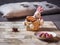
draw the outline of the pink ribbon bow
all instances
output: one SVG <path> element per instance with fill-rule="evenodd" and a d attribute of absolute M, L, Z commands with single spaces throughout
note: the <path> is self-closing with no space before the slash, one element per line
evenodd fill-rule
<path fill-rule="evenodd" d="M 38 6 L 37 11 L 41 12 L 39 13 L 43 12 L 43 10 L 42 6 Z"/>

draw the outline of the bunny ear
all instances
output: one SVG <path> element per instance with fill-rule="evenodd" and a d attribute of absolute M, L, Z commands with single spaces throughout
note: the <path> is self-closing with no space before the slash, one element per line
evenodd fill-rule
<path fill-rule="evenodd" d="M 43 12 L 43 10 L 42 6 L 38 6 L 37 11 L 41 12 L 39 13 Z"/>

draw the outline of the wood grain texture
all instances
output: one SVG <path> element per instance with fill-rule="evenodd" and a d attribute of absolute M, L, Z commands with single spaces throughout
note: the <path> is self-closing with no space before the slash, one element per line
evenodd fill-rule
<path fill-rule="evenodd" d="M 41 26 L 41 28 L 40 28 L 41 31 L 52 31 L 52 32 L 55 32 L 57 34 L 58 38 L 55 38 L 57 41 L 48 42 L 48 41 L 40 40 L 35 37 L 35 36 L 33 36 L 33 32 L 28 31 L 28 32 L 25 32 L 26 31 L 26 28 L 24 27 L 24 22 L 0 22 L 0 45 L 3 45 L 6 44 L 6 45 L 9 45 L 10 44 L 10 45 L 60 45 L 60 32 L 54 24 L 53 22 L 50 21 L 46 21 L 44 22 L 43 26 Z M 24 32 L 24 34 L 26 34 L 26 37 L 24 39 L 21 39 L 21 37 L 20 38 L 17 38 L 17 37 L 19 37 L 19 35 L 21 36 L 20 34 L 21 32 L 13 33 L 11 32 L 11 29 L 14 26 L 17 27 L 20 31 Z M 15 36 L 15 37 L 11 38 L 10 37 L 7 37 L 7 34 L 11 36 L 12 35 Z M 4 38 L 2 38 L 3 37 L 2 32 L 5 32 L 6 34 L 4 35 L 5 36 L 5 39 Z M 43 30 L 41 30 L 42 28 Z M 52 29 L 52 28 L 54 28 Z M 49 30 L 49 29 L 51 29 Z M 15 35 L 15 34 L 17 34 Z M 27 35 L 29 35 L 27 36 Z M 44 29 L 43 28 L 44 28 Z M 35 32 L 34 32 L 35 33 Z M 10 35 L 11 34 L 11 35 Z M 2 37 L 1 36 L 2 36 Z M 15 37 L 16 37 L 16 38 Z"/>

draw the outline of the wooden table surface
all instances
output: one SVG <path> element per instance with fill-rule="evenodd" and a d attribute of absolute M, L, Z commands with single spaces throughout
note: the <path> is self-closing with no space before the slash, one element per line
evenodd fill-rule
<path fill-rule="evenodd" d="M 43 40 L 40 40 L 35 37 L 33 37 L 34 35 L 33 35 L 35 32 L 30 32 L 28 31 L 28 32 L 25 32 L 27 30 L 25 29 L 23 22 L 0 22 L 0 45 L 60 45 L 60 31 L 57 29 L 57 27 L 54 25 L 54 23 L 50 21 L 45 21 L 43 26 L 41 26 L 40 31 L 51 31 L 51 32 L 55 32 L 59 38 L 56 38 L 57 39 L 57 41 L 52 41 L 53 42 L 43 41 Z M 13 25 L 16 26 L 19 28 L 19 31 L 21 31 L 21 32 L 13 33 L 13 32 L 12 33 L 8 33 L 11 32 L 11 28 L 13 27 Z M 24 35 L 29 35 L 23 39 L 23 38 L 20 38 L 23 37 Z M 9 36 L 13 35 L 14 36 L 13 38 L 8 37 L 8 34 Z M 23 36 L 20 35 L 21 32 L 24 32 Z M 4 32 L 5 34 L 2 33 Z M 18 36 L 21 36 L 21 37 Z M 1 37 L 1 36 L 3 36 Z M 3 35 L 2 35 L 3 34 Z M 32 37 L 32 38 L 31 37 Z M 31 38 L 31 39 L 30 38 Z"/>

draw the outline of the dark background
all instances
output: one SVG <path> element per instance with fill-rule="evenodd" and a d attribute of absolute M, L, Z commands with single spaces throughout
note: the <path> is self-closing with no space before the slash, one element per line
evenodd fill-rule
<path fill-rule="evenodd" d="M 42 1 L 46 1 L 50 3 L 54 4 L 60 7 L 60 0 L 0 0 L 0 5 L 7 3 L 11 3 L 22 2 L 33 2 L 40 1 L 38 2 Z M 43 16 L 43 19 L 46 21 L 53 21 L 60 30 L 60 14 L 49 14 L 51 15 L 47 15 Z M 0 14 L 0 21 L 5 21 L 3 22 L 8 21 L 20 21 L 24 19 L 22 18 L 17 19 L 19 18 L 15 18 L 15 20 L 13 19 L 7 20 L 9 19 L 3 18 L 2 18 Z"/>
<path fill-rule="evenodd" d="M 11 3 L 20 2 L 29 2 L 40 1 L 46 1 L 57 5 L 60 6 L 60 0 L 0 0 L 0 5 L 7 3 Z"/>
<path fill-rule="evenodd" d="M 35 2 L 38 1 L 36 2 L 40 1 L 39 2 L 43 1 L 47 1 L 48 2 L 56 5 L 60 7 L 60 0 L 0 0 L 0 5 L 8 3 L 12 3 L 21 2 Z M 58 14 L 52 14 L 43 16 L 44 20 L 53 21 L 60 21 L 60 13 Z M 8 20 L 9 19 L 3 18 L 1 16 L 3 15 L 0 15 L 0 22 L 1 21 L 12 21 L 18 20 L 19 21 L 25 17 L 21 18 L 20 16 L 20 19 L 16 18 Z M 14 19 L 15 19 L 16 20 L 14 20 Z"/>

